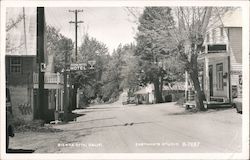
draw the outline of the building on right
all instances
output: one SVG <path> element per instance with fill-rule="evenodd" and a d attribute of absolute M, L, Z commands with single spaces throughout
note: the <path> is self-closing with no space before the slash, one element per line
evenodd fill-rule
<path fill-rule="evenodd" d="M 200 76 L 202 88 L 205 94 L 206 98 L 206 104 L 215 104 L 219 107 L 228 104 L 236 104 L 237 108 L 241 108 L 242 100 L 242 15 L 241 10 L 242 9 L 238 8 L 233 10 L 222 16 L 218 16 L 215 20 L 211 20 L 209 23 L 209 28 L 206 33 L 204 41 L 204 53 L 201 54 L 199 58 L 203 65 L 203 70 Z"/>

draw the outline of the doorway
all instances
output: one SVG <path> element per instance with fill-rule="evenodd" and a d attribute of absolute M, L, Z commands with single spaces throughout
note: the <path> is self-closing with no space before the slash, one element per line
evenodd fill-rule
<path fill-rule="evenodd" d="M 213 66 L 211 65 L 209 65 L 209 87 L 210 93 L 210 97 L 213 96 Z"/>

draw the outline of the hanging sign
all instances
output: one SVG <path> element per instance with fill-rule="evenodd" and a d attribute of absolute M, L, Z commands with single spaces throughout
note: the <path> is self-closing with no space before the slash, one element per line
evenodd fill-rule
<path fill-rule="evenodd" d="M 86 68 L 87 64 L 85 63 L 81 63 L 79 64 L 75 63 L 70 65 L 70 70 L 86 70 Z"/>

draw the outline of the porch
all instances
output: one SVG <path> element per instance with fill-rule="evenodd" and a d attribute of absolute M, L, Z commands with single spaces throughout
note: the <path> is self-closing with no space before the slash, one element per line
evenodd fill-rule
<path fill-rule="evenodd" d="M 44 76 L 44 88 L 47 89 L 62 89 L 63 87 L 63 76 L 59 73 L 45 73 Z M 33 73 L 33 80 L 34 88 L 38 88 L 38 84 L 39 80 L 38 73 Z"/>
<path fill-rule="evenodd" d="M 63 81 L 63 76 L 59 73 L 45 73 L 44 76 L 44 104 L 46 104 L 46 107 L 44 107 L 44 111 L 46 116 L 46 121 L 49 122 L 54 120 L 58 118 L 59 117 L 55 117 L 55 113 L 62 112 L 63 112 L 63 93 L 64 95 L 63 86 L 64 82 Z M 38 73 L 33 73 L 33 85 L 34 103 L 35 111 L 38 106 L 38 91 L 39 83 L 38 85 L 39 80 Z M 39 114 L 37 111 L 35 114 Z"/>

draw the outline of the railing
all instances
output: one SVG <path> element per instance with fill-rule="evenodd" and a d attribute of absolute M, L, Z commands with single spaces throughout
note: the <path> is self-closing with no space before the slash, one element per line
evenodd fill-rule
<path fill-rule="evenodd" d="M 47 84 L 63 84 L 63 77 L 64 76 L 60 75 L 60 73 L 45 73 L 44 76 L 44 83 Z M 33 73 L 33 83 L 36 84 L 37 84 L 39 80 L 38 77 L 38 73 Z"/>

